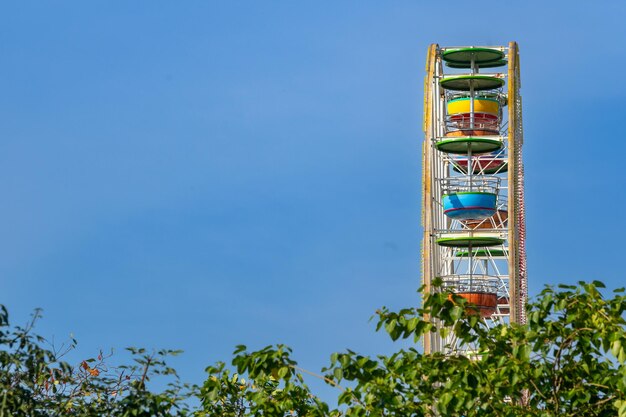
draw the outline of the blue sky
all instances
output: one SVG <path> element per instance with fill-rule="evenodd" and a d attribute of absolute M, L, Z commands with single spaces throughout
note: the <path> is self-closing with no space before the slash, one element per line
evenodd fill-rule
<path fill-rule="evenodd" d="M 620 125 L 626 111 L 624 2 L 519 2 L 487 7 L 460 2 L 377 1 L 313 2 L 22 1 L 0 4 L 0 251 L 1 299 L 17 322 L 24 322 L 34 307 L 45 309 L 39 332 L 60 342 L 72 332 L 79 341 L 78 356 L 93 356 L 99 348 L 119 350 L 128 345 L 184 349 L 186 353 L 174 362 L 186 380 L 201 382 L 205 365 L 228 358 L 236 343 L 259 347 L 276 342 L 291 344 L 302 366 L 315 370 L 326 364 L 329 353 L 349 347 L 369 354 L 393 349 L 383 335 L 376 335 L 368 318 L 381 304 L 395 308 L 418 304 L 419 285 L 421 132 L 424 63 L 428 45 L 503 45 L 514 39 L 520 43 L 524 106 L 529 275 L 531 294 L 545 284 L 600 279 L 613 288 L 623 284 L 621 236 L 626 228 L 620 210 L 626 203 L 625 182 L 621 166 L 626 147 Z"/>

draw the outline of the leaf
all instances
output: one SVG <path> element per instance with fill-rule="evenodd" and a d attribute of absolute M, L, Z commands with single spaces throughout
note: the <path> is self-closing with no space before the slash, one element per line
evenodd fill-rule
<path fill-rule="evenodd" d="M 625 361 L 626 363 L 626 353 L 623 347 L 622 345 L 622 347 L 619 351 L 619 352 L 617 356 L 618 361 L 620 364 L 624 364 Z"/>
<path fill-rule="evenodd" d="M 397 323 L 396 319 L 392 319 L 392 320 L 388 322 L 385 326 L 386 331 L 390 334 L 394 331 L 395 328 Z"/>
<path fill-rule="evenodd" d="M 602 282 L 597 280 L 593 280 L 595 281 L 592 281 L 592 285 L 596 287 L 597 288 L 606 288 L 605 284 Z"/>
<path fill-rule="evenodd" d="M 232 353 L 235 355 L 239 354 L 239 353 L 243 352 L 247 349 L 246 345 L 240 344 L 241 345 L 237 345 L 234 352 Z"/>
<path fill-rule="evenodd" d="M 521 360 L 526 362 L 530 360 L 531 346 L 527 344 L 520 346 L 520 358 Z"/>
<path fill-rule="evenodd" d="M 617 358 L 622 348 L 621 341 L 622 340 L 618 339 L 614 341 L 613 341 L 611 345 L 611 353 Z"/>
<path fill-rule="evenodd" d="M 467 381 L 468 385 L 472 388 L 476 388 L 478 385 L 478 380 L 474 374 L 471 373 L 467 375 Z"/>

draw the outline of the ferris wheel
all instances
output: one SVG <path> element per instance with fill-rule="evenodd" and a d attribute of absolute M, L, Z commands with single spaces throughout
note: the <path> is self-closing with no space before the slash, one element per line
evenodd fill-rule
<path fill-rule="evenodd" d="M 423 180 L 422 222 L 424 233 L 422 247 L 422 280 L 426 291 L 449 291 L 466 299 L 472 314 L 480 315 L 487 325 L 526 321 L 525 306 L 527 295 L 524 192 L 522 152 L 523 139 L 518 45 L 512 41 L 508 46 L 482 46 L 444 47 L 434 44 L 429 47 L 426 68 L 424 106 Z M 443 337 L 441 332 L 433 332 L 423 340 L 425 353 L 436 352 L 452 353 L 472 350 L 473 346 L 464 346 L 451 335 Z"/>

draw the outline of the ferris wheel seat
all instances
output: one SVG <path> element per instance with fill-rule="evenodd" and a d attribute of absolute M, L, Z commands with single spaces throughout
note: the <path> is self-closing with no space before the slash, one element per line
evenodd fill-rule
<path fill-rule="evenodd" d="M 488 208 L 482 207 L 465 207 L 461 208 L 455 208 L 444 211 L 444 214 L 450 218 L 456 220 L 479 220 L 488 218 L 495 214 L 495 209 Z"/>
<path fill-rule="evenodd" d="M 442 290 L 450 292 L 448 299 L 453 302 L 457 301 L 454 296 L 459 296 L 466 300 L 466 312 L 469 314 L 475 314 L 480 313 L 482 317 L 488 317 L 495 313 L 497 304 L 499 281 L 498 276 L 491 276 L 483 274 L 455 274 L 451 275 L 444 275 L 440 277 L 442 284 Z"/>
<path fill-rule="evenodd" d="M 476 91 L 491 90 L 501 88 L 505 83 L 503 76 L 493 75 L 455 75 L 453 76 L 449 76 L 442 78 L 439 82 L 442 88 L 449 90 L 464 91 L 470 91 L 472 88 Z"/>
<path fill-rule="evenodd" d="M 480 112 L 474 111 L 474 123 L 498 123 L 498 116 L 490 113 L 484 112 Z M 452 114 L 450 112 L 449 115 L 450 115 L 449 119 L 454 122 L 470 122 L 472 113 L 468 111 L 465 111 Z"/>
<path fill-rule="evenodd" d="M 497 300 L 498 308 L 498 312 L 501 314 L 509 314 L 510 312 L 510 301 L 508 297 L 500 296 Z"/>
<path fill-rule="evenodd" d="M 472 161 L 472 174 L 494 174 L 507 172 L 508 166 L 508 162 L 503 158 L 478 157 Z M 468 170 L 468 159 L 455 159 L 453 168 L 455 171 L 467 174 Z"/>
<path fill-rule="evenodd" d="M 482 113 L 475 113 L 473 120 L 471 116 L 473 113 L 463 113 L 449 116 L 447 120 L 446 127 L 453 130 L 485 129 L 498 131 L 500 126 L 500 120 L 498 116 Z"/>
<path fill-rule="evenodd" d="M 508 105 L 508 94 L 501 92 L 496 92 L 482 91 L 475 94 L 474 97 L 476 99 L 489 99 L 497 101 L 502 108 Z M 470 97 L 470 94 L 467 92 L 459 92 L 448 95 L 447 102 L 457 99 L 466 98 L 466 99 Z"/>
<path fill-rule="evenodd" d="M 507 256 L 507 252 L 501 249 L 485 248 L 487 249 L 480 249 L 472 250 L 472 257 L 477 258 L 490 258 L 503 257 Z M 453 256 L 460 257 L 469 257 L 470 252 L 466 250 L 462 251 L 457 251 Z"/>
<path fill-rule="evenodd" d="M 452 219 L 459 220 L 480 220 L 488 218 L 496 214 L 497 194 L 478 191 L 468 191 L 466 192 L 458 192 L 443 195 L 443 206 L 445 215 Z"/>
<path fill-rule="evenodd" d="M 480 317 L 487 318 L 493 315 L 497 310 L 497 293 L 472 291 L 470 292 L 455 292 L 455 294 L 465 299 L 469 305 L 466 306 L 466 313 L 471 315 L 476 314 L 480 314 Z M 451 294 L 448 298 L 452 300 Z"/>
<path fill-rule="evenodd" d="M 508 210 L 498 210 L 494 215 L 488 218 L 481 220 L 466 220 L 462 221 L 463 225 L 472 230 L 483 229 L 501 229 L 506 227 L 508 223 Z"/>
<path fill-rule="evenodd" d="M 493 137 L 477 136 L 447 136 L 443 139 L 439 140 L 435 145 L 438 150 L 444 152 L 454 154 L 467 155 L 471 147 L 472 154 L 482 154 L 500 150 L 503 146 L 503 141 L 499 136 L 491 135 Z"/>
<path fill-rule="evenodd" d="M 457 128 L 449 131 L 444 135 L 447 137 L 458 137 L 479 136 L 499 136 L 499 131 L 497 128 L 493 129 L 461 129 Z"/>
<path fill-rule="evenodd" d="M 480 68 L 490 68 L 499 67 L 507 65 L 508 61 L 504 59 L 497 60 L 476 64 Z M 446 65 L 451 68 L 460 69 L 468 69 L 472 67 L 470 62 L 465 63 L 450 62 L 446 62 Z"/>
<path fill-rule="evenodd" d="M 499 49 L 480 47 L 463 47 L 461 48 L 454 48 L 446 49 L 442 54 L 442 59 L 449 64 L 453 64 L 462 65 L 462 64 L 471 65 L 472 59 L 475 64 L 492 64 L 504 59 L 505 55 L 503 51 Z"/>
<path fill-rule="evenodd" d="M 471 233 L 462 233 L 446 234 L 436 239 L 436 243 L 440 246 L 462 248 L 470 248 L 489 247 L 502 245 L 505 240 L 498 234 L 482 232 L 478 235 L 470 232 Z"/>
<path fill-rule="evenodd" d="M 474 106 L 473 110 L 476 116 L 483 114 L 498 118 L 500 101 L 496 98 L 484 97 L 474 97 Z M 471 110 L 471 101 L 470 97 L 459 97 L 447 101 L 447 115 L 470 114 Z"/>

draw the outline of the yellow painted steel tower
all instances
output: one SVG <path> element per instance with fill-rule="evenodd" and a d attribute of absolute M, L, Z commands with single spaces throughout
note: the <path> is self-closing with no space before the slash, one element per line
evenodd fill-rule
<path fill-rule="evenodd" d="M 434 44 L 428 49 L 424 90 L 424 122 L 422 206 L 422 223 L 424 232 L 422 246 L 422 278 L 426 291 L 449 291 L 459 295 L 475 306 L 475 310 L 489 326 L 504 322 L 524 323 L 527 292 L 525 237 L 524 180 L 522 154 L 523 140 L 519 53 L 517 44 L 512 42 L 507 46 L 478 46 L 444 47 Z M 424 352 L 443 352 L 448 353 L 473 351 L 474 347 L 464 346 L 452 336 L 442 337 L 438 331 L 424 338 Z"/>

